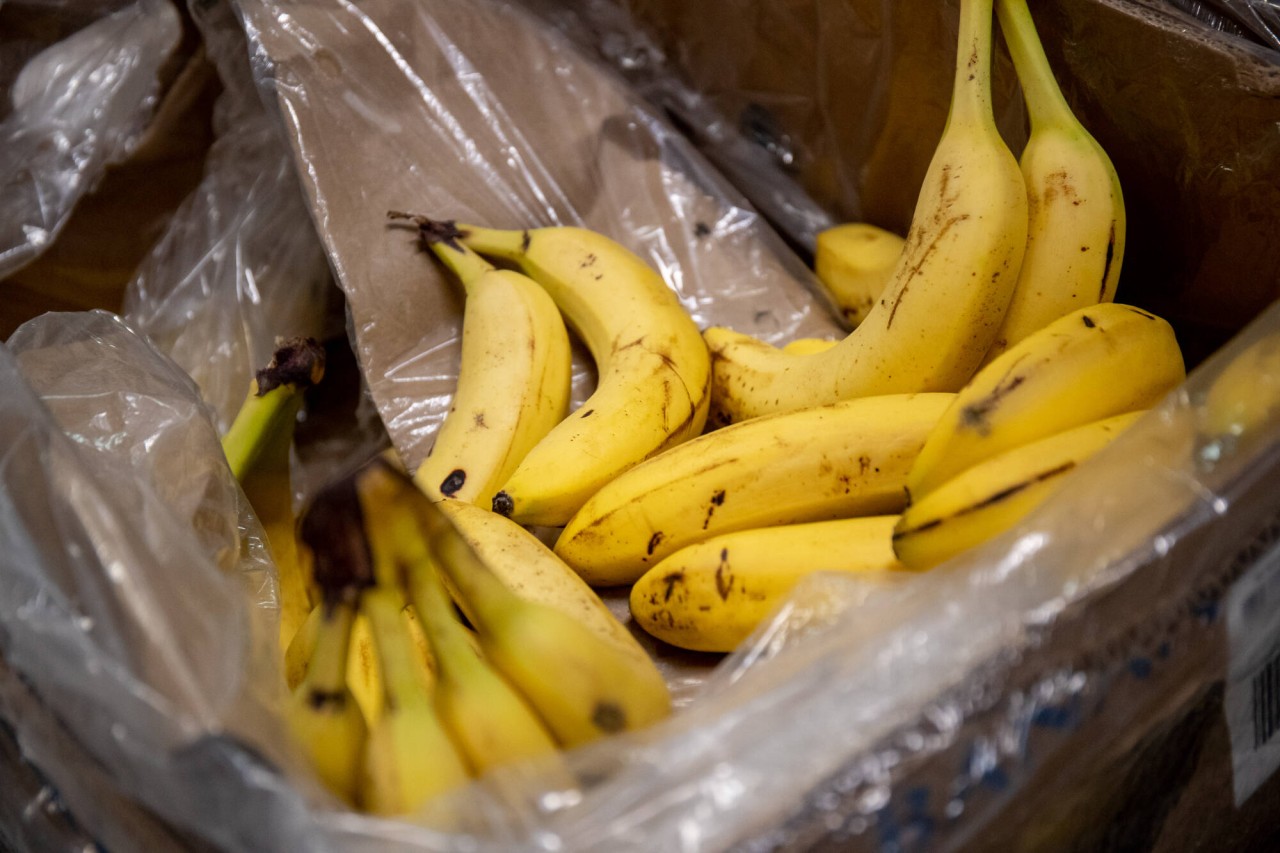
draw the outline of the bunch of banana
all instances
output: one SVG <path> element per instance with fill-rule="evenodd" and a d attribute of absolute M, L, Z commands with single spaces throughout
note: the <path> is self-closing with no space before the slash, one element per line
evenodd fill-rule
<path fill-rule="evenodd" d="M 566 416 L 569 404 L 571 372 L 569 336 L 557 307 L 543 289 L 522 273 L 496 269 L 458 241 L 460 233 L 452 224 L 392 211 L 389 218 L 410 220 L 417 225 L 422 242 L 460 279 L 466 291 L 462 336 L 461 366 L 451 409 L 437 433 L 430 453 L 415 474 L 419 486 L 433 498 L 449 497 L 487 507 L 532 447 Z"/>
<path fill-rule="evenodd" d="M 494 510 L 523 524 L 560 526 L 599 488 L 635 463 L 703 432 L 709 397 L 710 367 L 707 349 L 694 322 L 660 275 L 631 252 L 604 236 L 582 228 L 551 227 L 511 232 L 458 224 L 457 240 L 479 253 L 512 262 L 546 289 L 568 322 L 589 349 L 599 371 L 596 389 L 578 410 L 557 425 L 529 451 L 492 500 Z"/>
<path fill-rule="evenodd" d="M 1019 162 L 1028 193 L 1030 219 L 1026 249 L 1014 294 L 987 359 L 991 360 L 1023 338 L 1071 311 L 1114 299 L 1121 268 L 1126 239 L 1126 216 L 1119 178 L 1106 152 L 1078 121 L 1060 91 L 1035 30 L 1026 0 L 995 0 L 999 22 L 1012 57 L 1030 118 L 1030 137 Z"/>
<path fill-rule="evenodd" d="M 670 711 L 669 691 L 653 663 L 621 626 L 605 628 L 606 609 L 579 578 L 567 584 L 568 568 L 553 572 L 544 558 L 535 577 L 516 577 L 518 562 L 538 549 L 558 564 L 547 548 L 508 519 L 460 501 L 431 502 L 407 476 L 380 459 L 321 490 L 301 522 L 302 541 L 314 560 L 317 587 L 323 591 L 311 657 L 289 704 L 288 717 L 321 779 L 339 796 L 369 811 L 392 814 L 418 811 L 430 798 L 503 765 L 538 760 L 545 780 L 560 787 L 576 784 L 557 757 L 559 749 L 655 722 Z M 384 696 L 376 714 L 365 713 L 352 694 L 347 661 L 357 612 L 368 618 Z M 451 515 L 465 518 L 473 536 L 478 530 L 489 552 L 484 560 L 450 520 Z M 444 579 L 476 628 L 474 634 L 462 623 Z M 488 567 L 490 562 L 506 566 L 506 581 Z M 531 600 L 538 594 L 555 600 L 554 606 Z M 536 593 L 528 597 L 513 592 L 509 585 Z M 498 776 L 499 789 L 518 793 Z M 426 650 L 414 635 L 420 631 Z"/>
<path fill-rule="evenodd" d="M 1024 252 L 1028 226 L 1026 189 L 1017 162 L 996 129 L 992 113 L 990 79 L 993 21 L 991 0 L 963 0 L 954 87 L 948 122 L 924 180 L 906 242 L 878 301 L 850 336 L 826 351 L 804 355 L 787 353 L 744 334 L 713 326 L 704 333 L 713 360 L 712 421 L 725 425 L 768 413 L 790 411 L 863 396 L 928 391 L 956 391 L 967 382 L 991 347 L 1012 295 Z"/>
<path fill-rule="evenodd" d="M 1022 340 L 977 373 L 957 394 L 873 397 L 749 420 L 708 434 L 643 463 L 602 489 L 564 529 L 555 549 L 592 583 L 627 583 L 652 560 L 631 591 L 631 613 L 646 631 L 676 646 L 705 651 L 728 651 L 744 639 L 800 578 L 817 570 L 853 571 L 877 580 L 898 571 L 927 569 L 1011 527 L 1061 485 L 1066 475 L 1183 380 L 1185 366 L 1171 327 L 1164 320 L 1127 305 L 1106 303 L 1075 311 Z M 839 460 L 855 460 L 891 486 L 883 503 L 865 502 L 867 483 L 849 479 Z M 789 525 L 801 500 L 810 518 L 846 518 L 821 524 Z M 908 402 L 919 411 L 914 425 L 905 420 Z M 856 517 L 901 511 L 901 517 Z M 829 433 L 818 429 L 825 416 L 833 428 Z M 832 477 L 845 487 L 833 491 Z"/>
<path fill-rule="evenodd" d="M 305 391 L 324 377 L 325 351 L 313 339 L 299 338 L 280 343 L 268 365 L 252 378 L 246 398 L 221 443 L 230 467 L 262 525 L 279 578 L 281 648 L 286 648 L 313 607 L 308 569 L 300 562 L 297 548 L 290 462 L 295 427 Z"/>
<path fill-rule="evenodd" d="M 554 548 L 557 554 L 595 587 L 632 583 L 650 567 L 684 547 L 723 533 L 776 525 L 900 511 L 904 505 L 906 476 L 930 431 L 954 398 L 950 393 L 870 397 L 764 417 L 714 431 L 646 460 L 601 488 L 564 527 Z"/>

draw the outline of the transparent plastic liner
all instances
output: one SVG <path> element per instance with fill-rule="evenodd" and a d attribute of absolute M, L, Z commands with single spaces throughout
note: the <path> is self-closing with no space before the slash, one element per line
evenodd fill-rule
<path fill-rule="evenodd" d="M 0 122 L 0 279 L 31 261 L 54 241 L 79 199 L 92 190 L 109 164 L 123 160 L 140 140 L 157 102 L 160 67 L 178 45 L 181 29 L 176 10 L 168 0 L 141 0 L 112 11 L 103 4 L 101 17 L 30 58 L 13 82 L 6 100 L 12 107 Z"/>
<path fill-rule="evenodd" d="M 1250 39 L 1280 52 L 1280 4 L 1273 0 L 1164 0 L 1170 5 L 1193 16 L 1216 30 Z"/>
<path fill-rule="evenodd" d="M 538 768 L 512 770 L 529 799 L 513 801 L 482 783 L 436 802 L 415 822 L 379 820 L 335 809 L 300 769 L 273 713 L 280 679 L 268 635 L 272 604 L 261 592 L 262 548 L 226 548 L 232 529 L 253 540 L 253 525 L 217 465 L 216 432 L 189 379 L 109 314 L 48 315 L 23 327 L 0 356 L 0 428 L 5 436 L 0 515 L 7 546 L 0 560 L 0 649 L 76 740 L 119 781 L 119 789 L 190 834 L 228 849 L 494 849 L 713 850 L 785 841 L 815 784 L 833 779 L 860 798 L 820 814 L 858 837 L 887 803 L 901 801 L 901 771 L 949 747 L 967 722 L 1003 702 L 1032 714 L 1102 681 L 1043 671 L 1039 692 L 1019 701 L 992 673 L 1028 655 L 1038 633 L 1133 576 L 1161 592 L 1156 611 L 1204 572 L 1195 560 L 1175 573 L 1161 568 L 1159 558 L 1239 512 L 1236 501 L 1280 437 L 1275 412 L 1254 441 L 1235 445 L 1208 465 L 1196 439 L 1203 393 L 1219 369 L 1249 342 L 1280 331 L 1279 306 L 1104 453 L 1082 468 L 1070 484 L 1010 534 L 933 572 L 871 591 L 843 576 L 816 576 L 798 589 L 775 619 L 721 666 L 698 700 L 661 725 L 574 752 L 569 762 L 584 783 L 580 793 L 539 795 Z M 205 495 L 200 508 L 168 504 L 156 484 L 183 477 L 196 479 L 172 493 Z M 976 777 L 1018 751 L 995 740 L 973 758 Z M 1160 708 L 1195 686 L 1175 681 L 1149 701 Z M 977 807 L 955 814 L 954 832 L 982 827 Z M 1055 746 L 1083 764 L 1091 755 L 1067 738 Z M 216 565 L 225 554 L 238 555 L 239 578 Z M 134 453 L 148 444 L 169 452 Z"/>
<path fill-rule="evenodd" d="M 339 294 L 332 280 L 277 120 L 265 109 L 250 74 L 243 32 L 226 2 L 191 4 L 191 10 L 224 86 L 213 115 L 217 137 L 208 156 L 202 183 L 180 208 L 126 290 L 123 315 L 190 374 L 214 408 L 219 428 L 225 431 L 243 401 L 250 376 L 269 360 L 278 338 L 308 336 L 320 339 L 344 335 Z"/>
<path fill-rule="evenodd" d="M 385 211 L 394 209 L 508 228 L 584 223 L 628 245 L 662 273 L 700 325 L 726 324 L 778 341 L 798 336 L 828 336 L 839 328 L 817 298 L 812 276 L 765 223 L 689 144 L 603 64 L 586 56 L 565 37 L 513 3 L 396 2 L 385 0 L 357 5 L 247 0 L 238 4 L 252 46 L 255 75 L 269 96 L 278 100 L 319 231 L 348 303 L 355 346 L 372 397 L 396 447 L 411 469 L 421 462 L 450 399 L 459 356 L 461 300 L 458 287 L 419 248 L 412 232 L 387 226 Z M 584 361 L 578 358 L 575 389 L 580 400 L 591 379 Z"/>

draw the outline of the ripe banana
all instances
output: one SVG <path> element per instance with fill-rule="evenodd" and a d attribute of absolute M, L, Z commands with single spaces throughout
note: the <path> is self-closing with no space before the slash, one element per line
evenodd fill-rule
<path fill-rule="evenodd" d="M 912 501 L 921 499 L 944 482 L 982 460 L 1057 432 L 1121 413 L 1148 408 L 1185 378 L 1184 362 L 1172 329 L 1163 319 L 1127 305 L 1106 303 L 1077 310 L 1027 337 L 983 368 L 959 394 L 930 434 L 906 481 Z"/>
<path fill-rule="evenodd" d="M 557 748 L 552 736 L 529 703 L 475 651 L 457 618 L 435 568 L 417 543 L 404 542 L 410 597 L 418 611 L 436 663 L 435 709 L 475 775 L 482 775 L 494 767 L 553 754 Z"/>
<path fill-rule="evenodd" d="M 930 492 L 903 513 L 893 533 L 893 547 L 901 562 L 912 570 L 926 570 L 1013 527 L 1016 523 L 1058 489 L 1077 466 L 1111 442 L 1145 412 L 1137 411 L 1086 424 L 1019 446 L 977 464 Z"/>
<path fill-rule="evenodd" d="M 713 326 L 704 333 L 713 361 L 712 422 L 722 425 L 769 413 L 788 411 L 864 396 L 921 391 L 956 391 L 967 382 L 989 349 L 1006 310 L 1017 278 L 1027 235 L 1027 195 L 1018 164 L 999 135 L 992 116 L 990 86 L 992 0 L 962 0 L 955 83 L 948 122 L 924 181 L 904 249 L 880 298 L 857 329 L 829 351 L 811 355 L 790 355 L 744 334 Z"/>
<path fill-rule="evenodd" d="M 291 730 L 321 781 L 333 792 L 349 803 L 357 801 L 360 766 L 367 736 L 366 721 L 345 680 L 351 628 L 355 618 L 355 605 L 347 599 L 322 603 L 315 651 L 304 679 L 290 696 L 285 713 Z"/>
<path fill-rule="evenodd" d="M 302 404 L 305 390 L 322 379 L 325 362 L 324 350 L 314 340 L 300 338 L 284 342 L 274 353 L 270 363 L 251 380 L 248 395 L 221 443 L 228 462 L 263 527 L 278 577 L 280 610 L 279 636 L 281 649 L 286 649 L 314 606 L 308 574 L 298 554 L 292 484 L 290 474 L 290 455 L 297 416 Z"/>
<path fill-rule="evenodd" d="M 468 769 L 436 713 L 428 687 L 427 674 L 411 638 L 403 612 L 405 605 L 400 590 L 376 587 L 362 594 L 361 608 L 371 623 L 386 690 L 385 713 L 371 728 L 364 757 L 360 796 L 362 808 L 377 814 L 391 815 L 415 812 L 433 796 L 466 783 L 469 779 Z"/>
<path fill-rule="evenodd" d="M 729 652 L 738 647 L 762 621 L 772 613 L 801 578 L 818 571 L 844 571 L 870 575 L 902 568 L 893 551 L 892 534 L 898 516 L 874 516 L 740 531 L 721 535 L 676 551 L 648 571 L 631 587 L 630 610 L 639 625 L 652 635 L 675 646 L 696 651 Z"/>
<path fill-rule="evenodd" d="M 457 501 L 440 501 L 437 506 L 455 526 L 480 559 L 505 586 L 521 598 L 552 607 L 575 619 L 594 633 L 640 663 L 650 663 L 648 654 L 631 633 L 612 613 L 591 588 L 538 538 L 515 522 L 490 511 Z M 455 596 L 470 621 L 476 619 L 460 596 Z"/>
<path fill-rule="evenodd" d="M 594 587 L 632 583 L 650 567 L 685 546 L 731 531 L 817 520 L 897 512 L 905 505 L 905 477 L 930 430 L 955 396 L 948 393 L 871 397 L 755 419 L 706 434 L 653 458 L 619 476 L 593 496 L 563 529 L 554 551 Z"/>
<path fill-rule="evenodd" d="M 987 361 L 1064 314 L 1114 298 L 1125 248 L 1126 216 L 1119 178 L 1109 157 L 1073 114 L 1059 88 L 1041 46 L 1026 0 L 996 0 L 997 14 L 1016 69 L 1030 117 L 1031 132 L 1020 162 L 1029 200 L 1029 225 L 1026 249 L 1016 288 Z"/>
<path fill-rule="evenodd" d="M 840 342 L 835 340 L 815 338 L 799 338 L 784 344 L 781 350 L 785 353 L 798 355 L 813 354 L 827 351 Z"/>
<path fill-rule="evenodd" d="M 437 433 L 431 452 L 416 472 L 415 481 L 433 500 L 448 497 L 486 507 L 532 447 L 568 414 L 571 373 L 569 338 L 561 314 L 545 291 L 526 276 L 510 270 L 497 270 L 460 242 L 451 224 L 391 211 L 392 219 L 410 219 L 417 225 L 423 242 L 461 281 L 466 291 L 462 336 L 461 362 L 456 390 L 450 410 Z"/>
<path fill-rule="evenodd" d="M 710 377 L 709 356 L 695 324 L 661 276 L 625 248 L 598 233 L 579 228 L 553 227 L 519 231 L 504 231 L 460 225 L 461 241 L 478 252 L 511 261 L 544 287 L 589 349 L 597 365 L 599 377 L 594 393 L 530 451 L 493 500 L 493 509 L 524 524 L 560 526 L 603 484 L 643 459 L 701 433 L 706 419 Z"/>
<path fill-rule="evenodd" d="M 459 532 L 435 505 L 421 500 L 413 505 L 427 537 L 433 561 L 446 574 L 473 617 L 484 655 L 530 702 L 561 744 L 570 748 L 614 733 L 641 728 L 670 714 L 670 697 L 664 680 L 651 661 L 639 661 L 555 608 L 522 599 L 506 588 L 483 563 Z"/>
<path fill-rule="evenodd" d="M 816 275 L 834 300 L 851 328 L 856 328 L 867 315 L 881 295 L 903 250 L 906 241 L 896 234 L 868 223 L 846 223 L 822 231 L 817 235 L 814 265 Z"/>
<path fill-rule="evenodd" d="M 347 659 L 346 682 L 365 718 L 371 724 L 380 719 L 383 708 L 384 690 L 378 656 L 367 617 L 358 611 L 353 624 Z M 305 677 L 316 649 L 320 627 L 324 617 L 324 607 L 317 605 L 296 633 L 285 652 L 284 667 L 286 686 L 291 690 L 295 689 Z"/>

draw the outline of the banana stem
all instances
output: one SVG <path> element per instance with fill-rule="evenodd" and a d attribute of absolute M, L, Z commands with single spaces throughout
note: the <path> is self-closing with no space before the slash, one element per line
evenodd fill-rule
<path fill-rule="evenodd" d="M 482 258 L 474 251 L 460 241 L 463 232 L 451 221 L 437 221 L 424 216 L 389 210 L 388 218 L 395 220 L 408 220 L 417 225 L 422 242 L 436 255 L 439 260 L 459 278 L 467 294 L 472 296 L 476 284 L 483 275 L 494 270 L 494 266 Z"/>
<path fill-rule="evenodd" d="M 411 704 L 420 704 L 426 697 L 425 687 L 402 614 L 403 600 L 399 593 L 391 589 L 375 588 L 364 592 L 362 606 L 369 620 L 383 675 L 384 692 L 388 708 L 404 708 Z"/>
<path fill-rule="evenodd" d="M 1023 91 L 1033 129 L 1046 126 L 1075 127 L 1078 123 L 1058 85 L 1039 38 L 1026 0 L 996 0 L 1000 24 Z"/>
<path fill-rule="evenodd" d="M 993 31 L 992 0 L 961 0 L 959 36 L 957 43 L 956 71 L 948 124 L 975 125 L 988 125 L 995 128 L 991 100 L 991 64 Z"/>
<path fill-rule="evenodd" d="M 458 224 L 458 229 L 461 235 L 460 240 L 473 250 L 487 256 L 495 257 L 519 263 L 526 253 L 530 240 L 530 231 L 494 229 L 462 224 Z"/>
<path fill-rule="evenodd" d="M 246 473 L 254 466 L 273 436 L 289 425 L 296 418 L 302 402 L 301 396 L 292 384 L 278 386 L 260 396 L 257 392 L 258 386 L 255 380 L 251 386 L 251 391 L 222 441 L 223 449 L 233 474 L 239 482 L 243 483 Z"/>

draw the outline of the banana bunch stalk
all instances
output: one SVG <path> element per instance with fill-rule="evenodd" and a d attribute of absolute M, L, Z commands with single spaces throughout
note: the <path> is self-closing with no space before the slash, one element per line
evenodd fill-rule
<path fill-rule="evenodd" d="M 300 561 L 297 547 L 290 466 L 290 455 L 296 423 L 306 389 L 323 379 L 325 353 L 315 340 L 299 338 L 279 345 L 270 362 L 251 380 L 248 394 L 221 444 L 231 469 L 239 482 L 264 529 L 279 578 L 281 647 L 286 648 L 313 607 L 309 575 Z"/>

